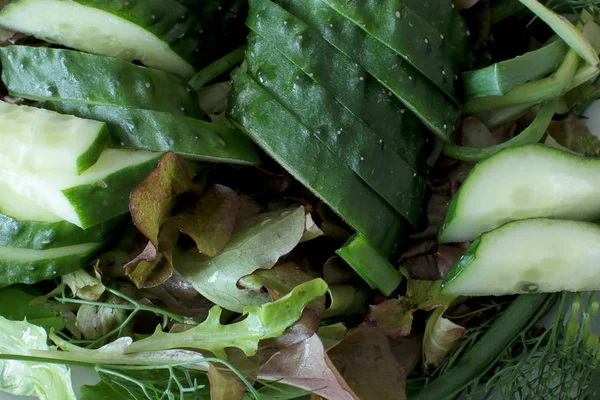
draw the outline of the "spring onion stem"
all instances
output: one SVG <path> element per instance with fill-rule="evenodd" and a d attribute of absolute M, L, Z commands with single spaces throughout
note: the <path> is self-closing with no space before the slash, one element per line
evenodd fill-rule
<path fill-rule="evenodd" d="M 558 100 L 554 99 L 543 103 L 536 117 L 532 123 L 518 135 L 503 143 L 482 148 L 465 147 L 456 145 L 445 145 L 442 151 L 444 155 L 458 160 L 476 162 L 487 158 L 499 152 L 504 149 L 509 147 L 531 143 L 535 143 L 539 142 L 545 133 L 555 113 Z"/>
<path fill-rule="evenodd" d="M 195 90 L 199 90 L 215 78 L 239 64 L 244 60 L 245 57 L 246 45 L 241 46 L 212 63 L 201 70 L 191 79 L 189 83 Z"/>

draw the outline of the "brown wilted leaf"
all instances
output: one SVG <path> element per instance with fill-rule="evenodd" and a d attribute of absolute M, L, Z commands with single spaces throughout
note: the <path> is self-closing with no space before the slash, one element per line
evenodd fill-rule
<path fill-rule="evenodd" d="M 208 376 L 210 384 L 210 396 L 211 400 L 243 400 L 246 389 L 246 386 L 233 372 L 215 367 L 214 365 L 210 364 L 208 372 Z"/>

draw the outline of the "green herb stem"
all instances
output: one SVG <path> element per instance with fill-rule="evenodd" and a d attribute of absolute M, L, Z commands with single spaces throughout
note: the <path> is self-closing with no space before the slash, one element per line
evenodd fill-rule
<path fill-rule="evenodd" d="M 557 102 L 558 100 L 554 99 L 543 103 L 536 117 L 532 123 L 518 135 L 503 143 L 482 148 L 465 147 L 456 145 L 444 145 L 442 153 L 447 156 L 458 160 L 465 161 L 476 162 L 488 158 L 506 148 L 531 143 L 535 143 L 539 142 L 545 133 L 555 113 Z"/>
<path fill-rule="evenodd" d="M 191 79 L 189 83 L 195 90 L 199 90 L 215 78 L 239 64 L 244 60 L 245 56 L 246 46 L 243 45 L 210 64 L 201 70 Z"/>

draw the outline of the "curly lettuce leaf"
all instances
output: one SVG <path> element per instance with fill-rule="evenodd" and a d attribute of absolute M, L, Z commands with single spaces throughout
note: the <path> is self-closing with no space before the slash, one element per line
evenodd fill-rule
<path fill-rule="evenodd" d="M 2 379 L 0 379 L 0 390 L 19 396 L 35 396 L 42 400 L 76 400 L 71 381 L 70 370 L 64 365 L 12 360 L 0 360 L 0 369 L 2 373 Z M 0 316 L 0 354 L 30 355 L 37 350 L 48 350 L 46 331 L 42 328 L 25 321 L 12 321 Z"/>
<path fill-rule="evenodd" d="M 255 306 L 249 306 L 245 308 L 243 313 L 245 318 L 241 321 L 226 325 L 222 325 L 220 321 L 222 310 L 218 305 L 210 310 L 208 318 L 204 322 L 189 330 L 177 333 L 165 333 L 159 326 L 152 336 L 132 343 L 125 351 L 126 354 L 182 348 L 200 349 L 212 352 L 215 356 L 223 359 L 227 357 L 225 349 L 231 347 L 239 348 L 249 357 L 257 353 L 259 340 L 280 337 L 287 328 L 299 320 L 306 305 L 316 298 L 324 295 L 327 290 L 327 284 L 321 279 L 316 279 L 300 285 L 295 288 L 287 295 L 275 302 L 266 304 L 261 307 Z"/>

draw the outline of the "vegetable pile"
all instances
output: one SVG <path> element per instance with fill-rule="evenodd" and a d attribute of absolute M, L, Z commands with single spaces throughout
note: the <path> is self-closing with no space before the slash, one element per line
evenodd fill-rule
<path fill-rule="evenodd" d="M 0 345 L 1 391 L 44 399 L 347 399 L 436 400 L 466 398 L 576 399 L 596 394 L 600 338 L 594 329 L 600 306 L 594 291 L 600 289 L 600 182 L 598 178 L 600 139 L 588 130 L 582 114 L 600 95 L 600 8 L 593 1 L 441 0 L 328 1 L 322 0 L 14 0 L 0 2 Z M 71 380 L 72 368 L 94 369 L 97 383 L 77 387 Z"/>

